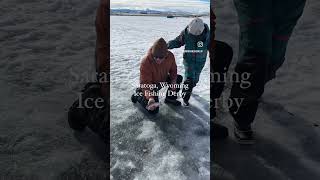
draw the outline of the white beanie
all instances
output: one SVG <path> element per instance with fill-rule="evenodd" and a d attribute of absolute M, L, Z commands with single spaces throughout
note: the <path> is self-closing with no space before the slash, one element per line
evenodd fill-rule
<path fill-rule="evenodd" d="M 196 18 L 192 20 L 188 26 L 188 29 L 189 33 L 193 34 L 191 35 L 195 35 L 197 36 L 201 34 L 205 28 L 205 26 L 202 20 L 203 19 L 197 18 Z"/>

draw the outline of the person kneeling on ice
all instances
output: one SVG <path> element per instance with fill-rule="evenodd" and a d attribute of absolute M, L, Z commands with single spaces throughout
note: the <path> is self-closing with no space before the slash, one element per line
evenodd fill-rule
<path fill-rule="evenodd" d="M 83 131 L 87 127 L 100 136 L 105 143 L 109 146 L 109 136 L 108 127 L 110 123 L 110 120 L 108 115 L 110 107 L 108 104 L 110 99 L 109 94 L 109 78 L 107 75 L 110 67 L 108 61 L 108 43 L 109 41 L 107 33 L 108 25 L 110 21 L 107 14 L 109 8 L 109 4 L 107 0 L 100 0 L 98 8 L 96 12 L 96 17 L 95 21 L 96 33 L 97 38 L 96 41 L 96 52 L 95 61 L 96 73 L 97 77 L 95 82 L 88 82 L 82 90 L 78 99 L 74 101 L 74 102 L 68 111 L 68 120 L 69 126 L 73 129 L 77 131 Z"/>
<path fill-rule="evenodd" d="M 208 25 L 203 22 L 200 18 L 194 18 L 190 23 L 180 34 L 180 35 L 173 40 L 168 42 L 168 49 L 179 48 L 184 45 L 183 62 L 185 70 L 185 78 L 183 92 L 185 95 L 183 98 L 184 105 L 188 106 L 190 97 L 192 93 L 193 88 L 195 87 L 199 80 L 200 74 L 205 64 L 207 56 L 207 52 L 210 39 L 210 31 Z"/>
<path fill-rule="evenodd" d="M 142 60 L 140 67 L 140 87 L 136 89 L 136 92 L 130 97 L 133 103 L 139 102 L 150 113 L 154 114 L 159 112 L 159 100 L 158 93 L 162 86 L 159 84 L 165 82 L 172 85 L 168 89 L 166 94 L 165 103 L 169 103 L 177 106 L 181 106 L 181 102 L 177 100 L 178 96 L 177 93 L 180 89 L 179 87 L 182 81 L 182 76 L 177 74 L 177 67 L 174 56 L 172 52 L 168 51 L 166 42 L 163 38 L 159 38 L 153 45 L 149 50 L 146 56 Z"/>
<path fill-rule="evenodd" d="M 216 17 L 213 11 L 213 6 L 210 9 L 210 23 L 211 31 L 209 47 L 210 69 L 211 80 L 210 85 L 210 97 L 212 102 L 217 102 L 214 100 L 219 99 L 224 89 L 225 84 L 226 80 L 224 75 L 228 70 L 233 57 L 233 50 L 231 46 L 224 42 L 215 40 L 215 21 Z M 215 103 L 212 103 L 210 107 L 210 124 L 212 132 L 211 136 L 214 139 L 220 139 L 227 138 L 229 134 L 227 127 L 224 126 L 216 122 L 217 109 Z M 215 80 L 214 73 L 220 77 L 219 80 Z"/>

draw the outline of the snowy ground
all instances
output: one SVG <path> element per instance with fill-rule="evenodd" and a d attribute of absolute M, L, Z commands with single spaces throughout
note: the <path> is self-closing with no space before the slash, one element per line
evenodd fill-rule
<path fill-rule="evenodd" d="M 154 117 L 147 114 L 139 105 L 135 105 L 130 101 L 130 97 L 139 83 L 139 67 L 141 59 L 156 39 L 162 37 L 167 41 L 173 39 L 183 30 L 192 19 L 188 18 L 179 18 L 169 19 L 165 17 L 129 17 L 111 16 L 111 23 L 111 130 L 111 176 L 113 179 L 156 180 L 168 179 L 173 180 L 194 179 L 209 179 L 210 159 L 210 148 L 209 105 L 210 95 L 209 88 L 209 62 L 208 60 L 200 78 L 199 87 L 194 88 L 194 95 L 190 101 L 191 106 L 187 108 L 181 107 L 172 107 L 164 104 L 164 96 L 161 99 L 160 113 Z M 174 53 L 178 67 L 178 73 L 183 75 L 184 71 L 182 63 L 182 56 L 183 48 L 172 50 L 173 54 Z M 209 24 L 209 18 L 204 18 L 205 22 Z"/>
<path fill-rule="evenodd" d="M 81 134 L 76 134 L 68 127 L 66 119 L 66 110 L 77 97 L 76 93 L 87 80 L 87 74 L 92 73 L 94 59 L 95 33 L 94 24 L 95 12 L 99 2 L 95 0 L 86 2 L 78 0 L 50 0 L 46 1 L 34 0 L 0 0 L 0 40 L 1 44 L 0 55 L 0 100 L 0 179 L 80 179 L 96 177 L 102 179 L 107 176 L 105 157 L 106 148 L 97 136 L 88 130 Z"/>
<path fill-rule="evenodd" d="M 316 0 L 308 0 L 303 16 L 300 20 L 294 32 L 288 48 L 286 59 L 285 63 L 279 72 L 277 79 L 267 85 L 265 94 L 263 96 L 263 101 L 259 109 L 254 126 L 257 138 L 257 144 L 251 147 L 241 147 L 235 143 L 232 135 L 228 140 L 214 143 L 214 150 L 216 167 L 219 171 L 214 178 L 217 179 L 229 179 L 244 180 L 253 179 L 268 180 L 272 179 L 281 180 L 289 179 L 296 180 L 306 179 L 315 180 L 320 179 L 320 128 L 319 111 L 320 105 L 319 100 L 320 90 L 319 79 L 320 67 L 319 54 L 320 44 L 318 40 L 320 37 L 320 24 L 318 20 L 320 16 L 320 2 Z M 233 48 L 235 52 L 235 56 L 233 60 L 233 66 L 237 59 L 238 41 L 238 34 L 237 15 L 233 5 L 232 0 L 225 0 L 223 1 L 216 1 L 215 11 L 217 16 L 217 39 L 229 43 Z M 230 128 L 230 133 L 232 133 L 232 119 L 225 109 L 219 113 L 219 120 Z M 230 84 L 229 82 L 227 90 L 223 96 L 227 98 L 229 94 Z M 228 174 L 230 178 L 224 178 L 224 174 Z"/>
<path fill-rule="evenodd" d="M 0 0 L 0 7 L 0 76 L 0 179 L 82 179 L 87 178 L 104 179 L 106 175 L 105 146 L 94 133 L 88 130 L 81 134 L 74 133 L 66 124 L 66 110 L 77 96 L 76 92 L 89 79 L 88 74 L 92 73 L 95 40 L 94 17 L 98 1 L 94 0 L 86 2 L 78 0 L 50 0 L 46 1 L 34 0 Z M 115 42 L 119 47 L 112 46 L 111 80 L 123 80 L 112 86 L 111 93 L 115 94 L 111 100 L 115 105 L 112 109 L 112 149 L 111 173 L 114 179 L 146 179 L 151 176 L 166 179 L 208 179 L 209 155 L 208 99 L 209 92 L 207 87 L 196 88 L 191 107 L 187 109 L 174 109 L 162 103 L 161 113 L 153 118 L 143 113 L 138 106 L 133 106 L 129 100 L 133 87 L 131 83 L 136 84 L 138 80 L 138 67 L 140 59 L 152 42 L 161 35 L 167 39 L 173 38 L 191 20 L 187 18 L 151 20 L 131 22 L 121 27 L 121 21 L 112 21 L 114 28 L 118 27 L 123 36 L 118 36 L 122 41 Z M 257 179 L 265 180 L 300 179 L 316 180 L 320 178 L 320 156 L 319 103 L 318 99 L 319 91 L 319 42 L 320 30 L 319 14 L 320 5 L 317 0 L 308 0 L 306 10 L 295 31 L 289 45 L 286 62 L 279 73 L 278 79 L 268 85 L 255 125 L 258 138 L 257 144 L 250 148 L 239 147 L 231 137 L 228 141 L 216 142 L 214 147 L 217 171 L 217 177 L 228 174 L 238 180 Z M 230 0 L 217 1 L 217 38 L 230 43 L 237 54 L 238 30 L 235 10 Z M 232 121 L 228 113 L 220 112 L 220 119 L 230 127 Z M 181 55 L 182 49 L 174 50 L 179 66 L 179 72 L 183 72 L 181 65 Z M 207 66 L 201 78 L 202 84 L 206 84 L 208 71 Z M 167 21 L 165 25 L 158 22 Z"/>

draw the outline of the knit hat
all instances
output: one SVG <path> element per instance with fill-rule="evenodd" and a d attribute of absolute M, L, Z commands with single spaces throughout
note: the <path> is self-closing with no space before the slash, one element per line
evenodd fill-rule
<path fill-rule="evenodd" d="M 203 19 L 197 18 L 196 18 L 192 20 L 188 26 L 188 32 L 193 35 L 196 35 L 197 36 L 201 34 L 205 28 L 205 26 L 202 20 Z"/>
<path fill-rule="evenodd" d="M 158 57 L 165 57 L 167 54 L 168 48 L 167 50 L 167 45 L 166 41 L 162 38 L 161 38 L 157 40 L 156 40 L 153 45 L 152 48 L 152 55 Z"/>

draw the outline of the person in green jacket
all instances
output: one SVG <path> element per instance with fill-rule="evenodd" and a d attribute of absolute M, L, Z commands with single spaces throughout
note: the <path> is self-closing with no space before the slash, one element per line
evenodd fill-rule
<path fill-rule="evenodd" d="M 199 18 L 194 18 L 186 28 L 182 30 L 182 32 L 175 39 L 168 42 L 168 49 L 179 48 L 184 46 L 183 61 L 184 66 L 185 70 L 185 77 L 184 85 L 182 90 L 185 94 L 183 98 L 184 105 L 188 106 L 190 97 L 193 89 L 196 85 L 198 83 L 201 72 L 205 64 L 207 57 L 207 53 L 210 40 L 210 30 L 207 24 L 206 24 Z"/>

